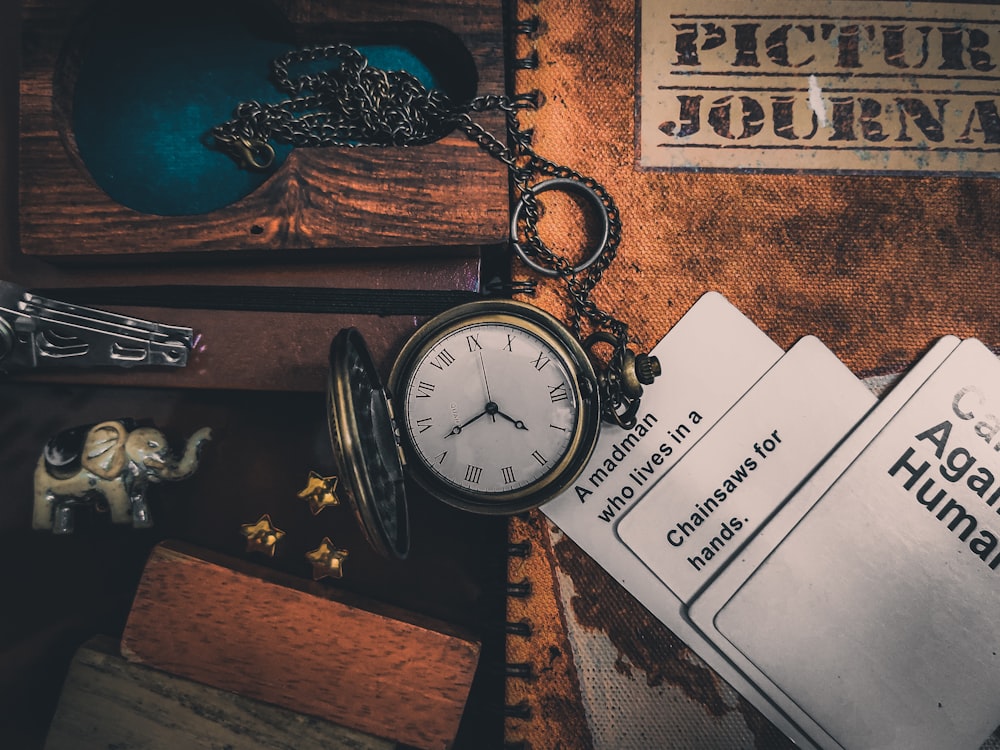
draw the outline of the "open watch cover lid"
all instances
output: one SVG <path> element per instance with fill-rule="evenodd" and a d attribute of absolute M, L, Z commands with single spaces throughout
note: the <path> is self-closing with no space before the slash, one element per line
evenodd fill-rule
<path fill-rule="evenodd" d="M 408 555 L 410 536 L 403 467 L 404 463 L 391 404 L 363 338 L 355 328 L 348 328 L 340 331 L 331 343 L 329 358 L 330 367 L 327 391 L 327 414 L 332 449 L 342 483 L 341 488 L 355 512 L 368 541 L 380 554 L 402 559 Z"/>

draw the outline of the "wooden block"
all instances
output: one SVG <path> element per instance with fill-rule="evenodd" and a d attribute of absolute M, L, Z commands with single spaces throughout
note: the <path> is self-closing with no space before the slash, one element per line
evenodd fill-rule
<path fill-rule="evenodd" d="M 446 748 L 454 740 L 478 661 L 480 644 L 443 624 L 368 602 L 352 601 L 334 590 L 251 567 L 237 560 L 212 556 L 174 543 L 164 543 L 155 548 L 146 566 L 122 639 L 122 653 L 127 659 L 369 733 L 422 748 Z"/>
<path fill-rule="evenodd" d="M 111 748 L 153 750 L 239 748 L 247 750 L 280 750 L 393 750 L 393 742 L 184 679 L 126 661 L 117 652 L 116 644 L 109 638 L 97 638 L 80 647 L 71 664 L 46 741 L 45 750 L 107 750 Z"/>

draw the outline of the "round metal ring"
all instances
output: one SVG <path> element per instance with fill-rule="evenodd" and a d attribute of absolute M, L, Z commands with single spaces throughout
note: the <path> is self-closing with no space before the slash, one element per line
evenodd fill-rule
<path fill-rule="evenodd" d="M 601 221 L 601 238 L 595 250 L 580 263 L 572 268 L 572 272 L 577 273 L 588 268 L 600 258 L 608 244 L 610 233 L 610 221 L 606 207 L 597 192 L 578 180 L 567 178 L 551 178 L 528 188 L 526 192 L 536 196 L 540 193 L 551 190 L 562 190 L 569 193 L 575 193 L 589 200 L 596 209 Z M 543 266 L 528 256 L 518 239 L 518 225 L 525 202 L 525 197 L 521 196 L 512 214 L 510 225 L 510 237 L 514 250 L 527 265 L 543 276 L 552 277 L 558 276 L 558 271 Z"/>

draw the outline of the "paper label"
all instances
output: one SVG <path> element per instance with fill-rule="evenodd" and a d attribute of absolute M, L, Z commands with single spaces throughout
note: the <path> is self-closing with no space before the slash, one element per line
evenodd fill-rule
<path fill-rule="evenodd" d="M 719 633 L 843 747 L 976 748 L 1000 721 L 1000 603 L 1000 417 L 1000 361 L 978 341 L 962 343 L 774 549 L 767 552 L 711 620 Z"/>
<path fill-rule="evenodd" d="M 817 338 L 808 336 L 795 344 L 673 469 L 618 523 L 618 535 L 685 604 L 715 575 L 876 402 L 875 397 Z"/>
<path fill-rule="evenodd" d="M 642 0 L 638 34 L 640 41 L 637 117 L 640 168 L 698 168 L 874 172 L 948 172 L 1000 174 L 1000 9 L 994 4 L 835 0 L 769 0 L 742 6 L 723 0 Z"/>

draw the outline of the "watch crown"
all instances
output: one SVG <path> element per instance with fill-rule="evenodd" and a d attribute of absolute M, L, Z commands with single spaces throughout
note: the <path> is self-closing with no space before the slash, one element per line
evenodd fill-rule
<path fill-rule="evenodd" d="M 636 398 L 642 394 L 642 385 L 650 385 L 662 372 L 660 363 L 657 357 L 644 353 L 636 354 L 627 350 L 623 364 L 622 379 L 623 389 L 628 397 Z"/>
<path fill-rule="evenodd" d="M 658 358 L 644 353 L 639 353 L 635 359 L 635 367 L 637 380 L 644 385 L 652 384 L 655 378 L 662 374 L 661 366 Z"/>

